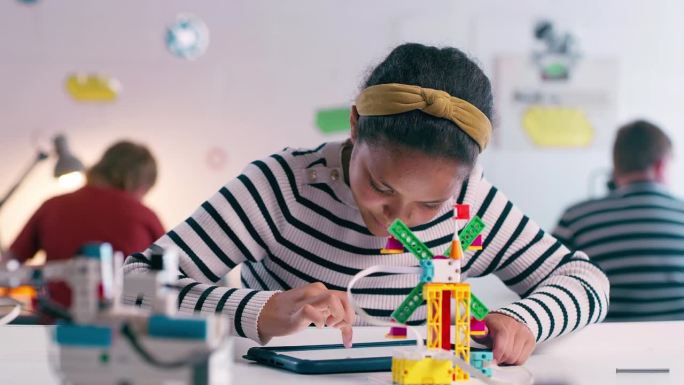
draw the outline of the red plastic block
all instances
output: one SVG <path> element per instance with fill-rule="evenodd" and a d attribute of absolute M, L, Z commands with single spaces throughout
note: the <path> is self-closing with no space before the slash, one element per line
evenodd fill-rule
<path fill-rule="evenodd" d="M 447 291 L 442 291 L 441 328 L 441 337 L 442 349 L 451 351 L 451 341 L 450 337 L 451 325 L 451 292 Z"/>
<path fill-rule="evenodd" d="M 473 317 L 471 317 L 470 322 L 470 331 L 471 335 L 485 335 L 486 333 L 486 324 L 484 320 L 480 321 Z"/>
<path fill-rule="evenodd" d="M 388 236 L 390 237 L 388 238 L 385 246 L 381 251 L 382 254 L 387 254 L 404 253 L 404 247 L 401 242 L 392 236 Z"/>
<path fill-rule="evenodd" d="M 454 219 L 462 219 L 466 220 L 470 219 L 470 205 L 468 204 L 457 204 L 453 207 L 455 207 L 455 214 L 456 214 Z"/>
<path fill-rule="evenodd" d="M 386 338 L 401 339 L 403 339 L 407 337 L 407 329 L 404 327 L 391 327 L 389 332 L 385 335 Z"/>
<path fill-rule="evenodd" d="M 473 241 L 469 247 L 468 246 L 468 250 L 482 250 L 483 246 L 482 235 L 478 235 Z"/>

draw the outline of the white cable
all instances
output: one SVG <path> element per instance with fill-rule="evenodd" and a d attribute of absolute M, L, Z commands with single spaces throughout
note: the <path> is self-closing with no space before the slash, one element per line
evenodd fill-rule
<path fill-rule="evenodd" d="M 418 348 L 423 348 L 423 340 L 422 336 L 417 329 L 408 325 L 381 320 L 371 316 L 355 302 L 351 291 L 355 283 L 369 275 L 379 272 L 397 274 L 421 274 L 423 269 L 419 267 L 378 266 L 373 266 L 361 271 L 354 276 L 347 287 L 347 292 L 348 298 L 352 306 L 358 315 L 372 325 L 390 327 L 405 327 L 415 335 L 416 343 Z"/>
<path fill-rule="evenodd" d="M 0 318 L 0 325 L 4 325 L 8 324 L 16 319 L 21 313 L 22 304 L 11 298 L 5 297 L 1 298 L 6 300 L 12 304 L 14 304 L 14 308 L 7 314 Z M 5 304 L 0 304 L 1 306 Z"/>

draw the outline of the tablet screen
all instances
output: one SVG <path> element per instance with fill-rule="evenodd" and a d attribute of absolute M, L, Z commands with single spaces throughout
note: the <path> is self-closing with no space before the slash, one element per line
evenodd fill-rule
<path fill-rule="evenodd" d="M 321 360 L 344 359 L 362 358 L 383 357 L 391 357 L 394 352 L 401 348 L 400 347 L 384 346 L 380 346 L 378 347 L 342 348 L 336 349 L 306 350 L 299 350 L 279 352 L 281 354 L 304 360 Z M 414 349 L 414 346 L 407 346 L 403 349 Z"/>

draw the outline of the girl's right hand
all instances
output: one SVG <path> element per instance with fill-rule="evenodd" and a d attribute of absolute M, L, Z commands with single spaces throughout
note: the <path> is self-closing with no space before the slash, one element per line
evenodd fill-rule
<path fill-rule="evenodd" d="M 320 281 L 305 286 L 274 294 L 263 307 L 258 319 L 258 328 L 259 336 L 264 343 L 273 337 L 291 334 L 303 329 L 313 323 L 319 328 L 326 326 L 340 329 L 345 347 L 352 347 L 352 328 L 355 318 L 354 310 L 348 300 L 346 292 L 329 290 Z"/>

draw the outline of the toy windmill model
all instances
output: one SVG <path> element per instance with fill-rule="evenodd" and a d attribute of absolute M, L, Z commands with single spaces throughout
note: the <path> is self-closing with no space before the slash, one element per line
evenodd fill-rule
<path fill-rule="evenodd" d="M 178 256 L 172 249 L 149 256 L 149 271 L 130 274 L 123 282 L 122 255 L 114 255 L 110 244 L 85 244 L 76 256 L 68 260 L 48 261 L 44 266 L 22 266 L 12 270 L 0 270 L 0 287 L 12 288 L 26 285 L 37 289 L 37 310 L 59 318 L 60 322 L 50 328 L 51 338 L 50 360 L 54 363 L 53 369 L 63 384 L 77 385 L 146 384 L 229 385 L 231 381 L 232 344 L 228 337 L 228 322 L 218 315 L 182 315 L 178 313 L 176 285 L 178 270 Z M 50 300 L 43 289 L 51 282 L 64 282 L 69 288 L 70 306 L 66 309 Z M 123 303 L 124 293 L 149 303 L 149 309 Z M 22 306 L 17 303 L 15 312 L 0 318 L 0 325 L 19 315 Z"/>
<path fill-rule="evenodd" d="M 393 338 L 406 338 L 406 328 L 398 325 L 405 324 L 417 308 L 427 301 L 427 348 L 452 351 L 451 330 L 451 299 L 455 301 L 453 354 L 480 371 L 487 376 L 491 376 L 491 370 L 485 365 L 492 359 L 491 352 L 479 352 L 471 356 L 470 347 L 470 336 L 486 334 L 484 319 L 489 310 L 480 300 L 471 293 L 469 284 L 460 282 L 461 262 L 464 250 L 482 250 L 482 238 L 480 234 L 484 228 L 484 222 L 476 215 L 470 221 L 469 205 L 457 204 L 455 210 L 456 231 L 450 246 L 443 255 L 433 255 L 427 246 L 420 241 L 402 221 L 396 220 L 389 228 L 390 237 L 382 253 L 403 253 L 405 248 L 417 258 L 422 271 L 419 283 L 395 311 L 391 315 L 392 321 L 399 324 L 392 328 L 386 337 Z M 400 384 L 424 383 L 430 377 L 429 383 L 437 384 L 469 379 L 468 374 L 458 367 L 451 367 L 451 361 L 435 359 L 433 356 L 410 357 L 393 357 L 393 382 Z"/>

